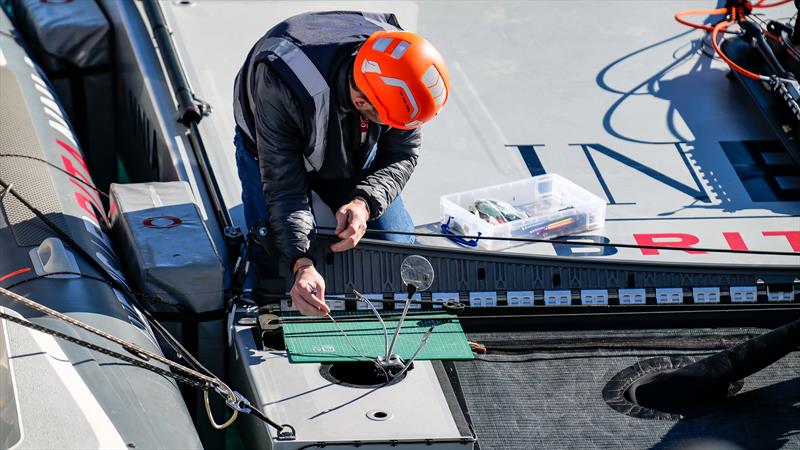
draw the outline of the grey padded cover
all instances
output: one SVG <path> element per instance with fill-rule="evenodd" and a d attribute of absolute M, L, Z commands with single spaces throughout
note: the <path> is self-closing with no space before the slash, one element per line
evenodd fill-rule
<path fill-rule="evenodd" d="M 16 23 L 27 39 L 33 42 L 36 52 L 40 54 L 42 50 L 46 53 L 40 62 L 49 70 L 63 69 L 63 62 L 82 70 L 109 64 L 109 42 L 110 26 L 104 14 L 94 0 L 84 0 L 69 2 L 42 2 L 38 0 L 13 0 L 12 4 Z"/>
<path fill-rule="evenodd" d="M 190 187 L 186 182 L 165 182 L 159 183 L 111 184 L 111 220 L 112 232 L 122 254 L 123 263 L 126 267 L 128 279 L 132 281 L 138 290 L 148 295 L 159 296 L 163 302 L 180 305 L 186 310 L 198 313 L 221 309 L 223 297 L 223 267 L 220 258 L 194 200 Z M 157 308 L 161 302 L 152 304 Z M 175 311 L 174 307 L 166 310 Z"/>

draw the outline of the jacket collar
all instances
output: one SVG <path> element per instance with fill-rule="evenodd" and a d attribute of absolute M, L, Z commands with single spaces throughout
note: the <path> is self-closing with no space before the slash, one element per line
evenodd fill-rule
<path fill-rule="evenodd" d="M 339 111 L 343 113 L 348 113 L 356 110 L 352 102 L 349 89 L 349 84 L 348 79 L 352 71 L 352 67 L 354 60 L 354 55 L 345 58 L 336 72 L 334 80 L 334 89 L 337 99 L 339 99 Z"/>

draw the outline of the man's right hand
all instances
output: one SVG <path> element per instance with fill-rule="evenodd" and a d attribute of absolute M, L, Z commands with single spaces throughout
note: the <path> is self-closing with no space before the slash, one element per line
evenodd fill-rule
<path fill-rule="evenodd" d="M 295 263 L 295 277 L 294 284 L 290 292 L 290 295 L 293 303 L 298 309 L 301 314 L 309 316 L 326 316 L 331 310 L 324 301 L 325 283 L 323 278 L 316 270 L 310 260 L 302 258 Z"/>

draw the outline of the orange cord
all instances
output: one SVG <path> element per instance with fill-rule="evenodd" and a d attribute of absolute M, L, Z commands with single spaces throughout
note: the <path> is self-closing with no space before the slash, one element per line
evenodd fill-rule
<path fill-rule="evenodd" d="M 765 80 L 769 78 L 747 70 L 738 65 L 727 57 L 722 51 L 717 41 L 718 32 L 722 29 L 734 23 L 734 21 L 725 21 L 719 23 L 713 27 L 711 37 L 711 42 L 715 51 L 729 66 L 733 70 L 749 78 L 760 80 Z"/>
<path fill-rule="evenodd" d="M 745 16 L 747 12 L 741 11 L 737 11 L 737 8 L 719 8 L 711 10 L 692 10 L 682 11 L 675 14 L 675 20 L 682 24 L 686 25 L 693 28 L 705 30 L 711 32 L 711 42 L 715 51 L 729 66 L 733 70 L 749 78 L 760 80 L 767 80 L 768 77 L 754 73 L 743 68 L 734 62 L 723 53 L 717 40 L 718 33 L 739 20 L 744 20 Z M 695 15 L 721 15 L 723 14 L 728 15 L 730 20 L 722 21 L 713 26 L 702 24 L 693 23 L 683 19 L 684 16 Z M 764 0 L 760 0 L 753 5 L 747 5 L 744 7 L 748 10 L 753 7 L 765 8 L 772 7 L 787 3 L 792 0 L 779 0 L 773 3 L 764 4 Z"/>
<path fill-rule="evenodd" d="M 773 3 L 765 4 L 765 0 L 760 0 L 751 6 L 754 8 L 769 8 L 779 6 L 790 2 L 793 0 L 780 0 Z"/>
<path fill-rule="evenodd" d="M 727 8 L 718 8 L 720 9 L 706 10 L 692 10 L 682 11 L 675 14 L 675 20 L 682 24 L 686 25 L 693 28 L 706 30 L 707 31 L 713 31 L 713 27 L 708 25 L 702 24 L 693 23 L 683 19 L 683 16 L 698 15 L 716 15 L 727 14 L 728 12 Z"/>

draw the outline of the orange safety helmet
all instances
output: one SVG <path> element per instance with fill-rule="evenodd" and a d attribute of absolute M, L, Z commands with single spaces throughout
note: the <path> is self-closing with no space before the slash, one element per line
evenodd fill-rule
<path fill-rule="evenodd" d="M 438 114 L 449 97 L 450 89 L 449 72 L 440 53 L 426 40 L 415 33 L 404 31 L 379 31 L 372 34 L 361 47 L 357 53 L 353 69 L 354 83 L 376 109 L 382 122 L 395 128 L 406 129 L 415 129 Z"/>

